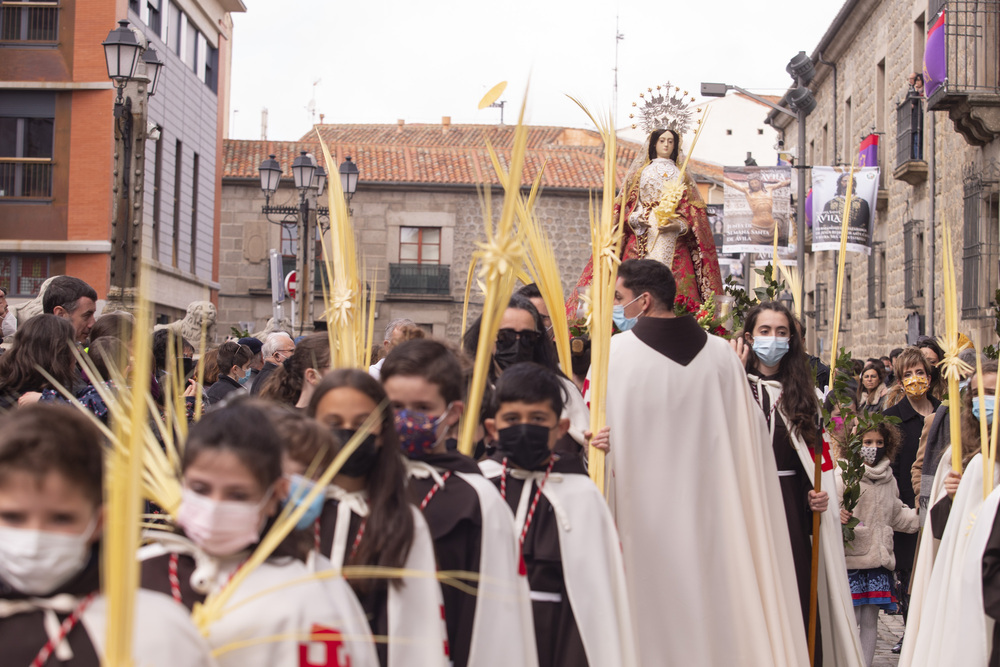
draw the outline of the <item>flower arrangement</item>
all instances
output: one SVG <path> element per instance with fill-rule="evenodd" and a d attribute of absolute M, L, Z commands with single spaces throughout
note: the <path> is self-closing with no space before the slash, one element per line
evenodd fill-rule
<path fill-rule="evenodd" d="M 714 335 L 722 337 L 728 337 L 729 333 L 716 317 L 716 303 L 714 298 L 707 299 L 704 303 L 700 303 L 696 299 L 682 295 L 677 295 L 674 302 L 674 312 L 676 316 L 693 315 L 701 328 Z"/>

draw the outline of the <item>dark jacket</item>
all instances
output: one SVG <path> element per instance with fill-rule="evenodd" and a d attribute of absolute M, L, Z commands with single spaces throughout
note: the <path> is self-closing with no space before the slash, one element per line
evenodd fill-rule
<path fill-rule="evenodd" d="M 214 404 L 222 402 L 229 394 L 242 389 L 242 385 L 228 376 L 220 374 L 218 381 L 209 387 L 205 393 L 205 399 L 208 404 Z"/>
<path fill-rule="evenodd" d="M 250 395 L 258 395 L 261 391 L 270 375 L 273 371 L 277 369 L 277 365 L 270 362 L 265 362 L 261 370 L 253 378 L 253 382 L 250 391 Z"/>

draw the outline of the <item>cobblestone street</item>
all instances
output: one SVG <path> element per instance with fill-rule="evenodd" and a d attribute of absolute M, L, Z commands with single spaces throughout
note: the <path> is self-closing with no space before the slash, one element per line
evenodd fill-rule
<path fill-rule="evenodd" d="M 903 619 L 901 615 L 888 615 L 880 612 L 878 626 L 878 641 L 872 667 L 894 667 L 898 664 L 899 656 L 890 652 L 903 633 Z"/>

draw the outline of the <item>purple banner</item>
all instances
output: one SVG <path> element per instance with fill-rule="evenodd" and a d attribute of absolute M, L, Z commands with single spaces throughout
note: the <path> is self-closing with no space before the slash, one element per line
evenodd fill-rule
<path fill-rule="evenodd" d="M 875 167 L 879 166 L 878 159 L 878 155 L 879 139 L 878 135 L 873 133 L 864 138 L 859 149 L 858 168 L 869 167 Z"/>
<path fill-rule="evenodd" d="M 925 96 L 930 97 L 942 86 L 947 77 L 947 67 L 945 41 L 945 14 L 943 10 L 937 21 L 933 24 L 928 33 L 925 49 L 923 72 L 925 91 Z"/>

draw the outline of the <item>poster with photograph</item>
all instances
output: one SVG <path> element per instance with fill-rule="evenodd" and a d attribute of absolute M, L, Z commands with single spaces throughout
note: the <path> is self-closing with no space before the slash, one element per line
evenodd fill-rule
<path fill-rule="evenodd" d="M 812 251 L 839 251 L 846 191 L 850 177 L 850 169 L 846 167 L 812 167 L 813 195 L 813 226 Z M 849 217 L 846 251 L 870 254 L 873 225 L 879 184 L 879 167 L 867 167 L 854 170 L 851 209 Z"/>
<path fill-rule="evenodd" d="M 790 167 L 724 167 L 724 224 L 723 243 L 721 249 L 722 253 L 771 252 L 776 234 L 779 248 L 789 248 L 793 242 L 790 199 L 791 171 Z"/>

